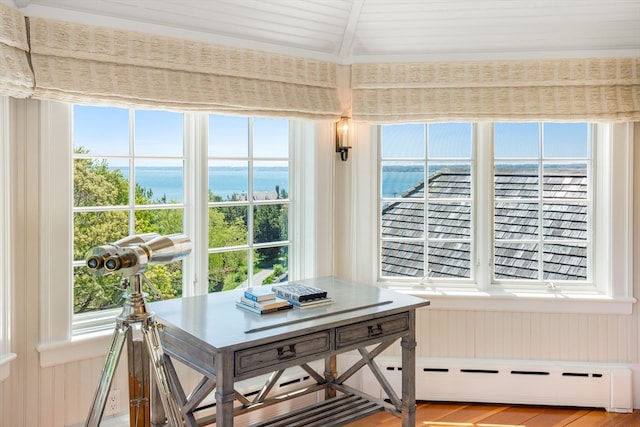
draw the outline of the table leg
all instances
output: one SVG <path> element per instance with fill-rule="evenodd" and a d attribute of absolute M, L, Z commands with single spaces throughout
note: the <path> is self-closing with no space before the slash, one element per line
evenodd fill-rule
<path fill-rule="evenodd" d="M 218 354 L 215 360 L 216 378 L 216 390 L 215 394 L 216 400 L 216 427 L 233 427 L 234 406 L 233 404 L 235 399 L 234 384 L 234 376 L 233 353 L 223 353 Z"/>
<path fill-rule="evenodd" d="M 325 358 L 325 367 L 324 376 L 326 381 L 330 384 L 334 382 L 337 377 L 337 366 L 336 357 L 337 356 L 333 355 Z M 328 399 L 336 397 L 336 390 L 330 386 L 325 389 L 325 399 Z"/>
<path fill-rule="evenodd" d="M 402 427 L 415 427 L 416 406 L 415 397 L 415 390 L 416 380 L 415 376 L 416 360 L 415 350 L 416 346 L 415 333 L 415 311 L 411 311 L 409 319 L 410 325 L 409 334 L 401 339 L 402 359 Z"/>

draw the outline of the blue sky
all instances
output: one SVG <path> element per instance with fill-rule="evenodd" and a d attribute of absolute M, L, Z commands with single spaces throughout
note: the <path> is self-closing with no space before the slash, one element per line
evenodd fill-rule
<path fill-rule="evenodd" d="M 538 123 L 495 123 L 495 156 L 502 159 L 533 158 L 538 157 L 540 134 L 544 135 L 543 148 L 545 157 L 564 158 L 586 158 L 588 154 L 588 134 L 589 126 L 585 123 L 545 123 L 541 129 Z M 429 158 L 471 159 L 472 127 L 470 123 L 455 123 L 448 123 L 387 125 L 382 127 L 382 158 L 425 158 L 425 133 L 429 134 Z M 74 106 L 74 147 L 83 146 L 91 153 L 100 156 L 129 155 L 129 110 L 109 107 Z M 137 110 L 135 114 L 135 128 L 136 156 L 182 156 L 183 114 L 174 112 Z M 249 123 L 247 118 L 234 116 L 219 116 L 211 115 L 209 121 L 209 155 L 221 158 L 236 157 L 246 157 L 248 153 Z M 253 121 L 254 157 L 272 158 L 288 158 L 288 121 L 284 119 L 272 119 L 260 118 Z"/>
<path fill-rule="evenodd" d="M 585 123 L 544 123 L 542 129 L 538 123 L 496 123 L 494 128 L 495 148 L 496 157 L 506 159 L 519 159 L 535 158 L 539 155 L 541 134 L 543 137 L 544 158 L 586 158 L 588 154 L 588 138 L 589 126 Z M 424 158 L 426 133 L 428 133 L 429 158 L 471 159 L 472 126 L 468 123 L 434 123 L 429 125 L 417 124 L 385 125 L 382 129 L 382 158 Z"/>
<path fill-rule="evenodd" d="M 74 147 L 84 146 L 92 154 L 103 156 L 129 155 L 129 110 L 125 109 L 108 107 L 74 106 Z M 135 110 L 135 126 L 136 156 L 183 156 L 182 140 L 184 133 L 183 114 L 174 112 Z M 246 157 L 248 153 L 249 123 L 247 118 L 231 116 L 210 116 L 209 123 L 210 131 L 209 156 L 222 157 Z M 254 120 L 253 136 L 254 140 L 254 156 L 267 158 L 288 157 L 288 140 L 289 136 L 288 121 L 284 119 L 261 119 Z"/>

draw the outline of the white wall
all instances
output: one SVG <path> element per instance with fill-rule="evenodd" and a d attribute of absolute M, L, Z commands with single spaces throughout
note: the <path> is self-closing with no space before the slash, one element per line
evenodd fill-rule
<path fill-rule="evenodd" d="M 12 285 L 13 305 L 12 351 L 19 357 L 11 363 L 10 377 L 0 384 L 0 427 L 38 427 L 79 425 L 85 419 L 102 363 L 102 357 L 41 368 L 37 349 L 39 330 L 39 308 L 38 166 L 39 114 L 37 101 L 12 100 L 12 162 L 14 185 L 12 197 L 14 278 Z M 418 312 L 418 356 L 476 358 L 564 361 L 619 362 L 634 367 L 634 406 L 640 409 L 640 349 L 638 341 L 640 318 L 636 303 L 632 315 L 604 315 L 506 312 L 486 311 L 482 309 L 461 311 L 440 309 L 436 305 Z M 327 206 L 318 206 L 321 217 L 317 226 L 330 229 L 315 229 L 317 235 L 333 235 L 334 251 L 316 250 L 323 274 L 333 254 L 335 275 L 365 281 L 373 280 L 372 272 L 359 269 L 362 260 L 375 255 L 375 247 L 359 244 L 359 236 L 370 232 L 354 214 L 356 205 L 376 213 L 377 203 L 364 197 L 357 185 L 376 185 L 373 181 L 358 183 L 353 180 L 355 170 L 369 170 L 373 177 L 376 172 L 375 159 L 368 158 L 369 127 L 362 126 L 357 128 L 357 140 L 347 162 L 341 162 L 336 154 L 334 165 L 327 164 L 325 152 L 332 150 L 330 129 L 319 129 L 321 143 L 317 148 L 321 168 L 334 168 L 335 181 L 314 183 L 320 191 L 335 191 L 333 221 L 326 220 Z M 634 230 L 635 275 L 634 296 L 640 294 L 640 186 L 635 189 Z M 640 123 L 635 128 L 635 183 L 640 182 Z M 120 363 L 114 386 L 126 390 L 126 363 Z M 99 344 L 106 349 L 106 340 Z"/>

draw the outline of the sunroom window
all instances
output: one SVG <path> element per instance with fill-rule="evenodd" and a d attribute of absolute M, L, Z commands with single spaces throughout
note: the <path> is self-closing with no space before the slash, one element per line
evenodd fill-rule
<path fill-rule="evenodd" d="M 300 182 L 292 183 L 294 161 L 312 165 L 316 154 L 312 143 L 316 130 L 314 122 L 277 119 L 78 105 L 42 101 L 40 111 L 44 130 L 38 139 L 30 138 L 27 142 L 41 151 L 32 163 L 41 168 L 40 186 L 42 269 L 42 317 L 44 327 L 39 350 L 43 367 L 76 357 L 79 350 L 86 358 L 101 355 L 101 350 L 85 344 L 111 331 L 115 317 L 122 309 L 120 278 L 114 273 L 101 276 L 86 270 L 86 251 L 129 235 L 151 232 L 160 234 L 185 233 L 193 243 L 191 253 L 185 259 L 168 264 L 150 264 L 144 272 L 165 298 L 184 297 L 314 274 L 316 259 L 300 257 L 301 245 L 293 244 L 291 229 L 299 236 L 316 232 L 314 216 L 309 214 L 317 205 L 328 206 L 327 193 L 302 199 L 297 194 L 314 194 L 313 177 L 319 172 L 326 181 L 329 171 L 318 171 L 312 166 L 298 170 Z M 323 234 L 305 241 L 326 245 L 327 235 Z M 239 253 L 240 264 L 223 263 Z M 156 298 L 147 285 L 143 287 L 150 301 Z M 67 343 L 74 348 L 74 352 L 67 352 Z M 231 279 L 219 281 L 221 274 Z M 77 276 L 86 281 L 74 283 Z M 309 203 L 307 211 L 300 203 Z"/>
<path fill-rule="evenodd" d="M 98 324 L 112 314 L 102 311 L 121 308 L 123 290 L 120 285 L 122 278 L 117 272 L 106 275 L 86 268 L 87 255 L 93 249 L 131 235 L 184 233 L 191 236 L 195 245 L 202 239 L 207 250 L 204 254 L 194 253 L 193 270 L 206 269 L 207 285 L 190 286 L 185 267 L 184 261 L 158 265 L 150 263 L 143 272 L 160 295 L 147 288 L 148 300 L 172 298 L 204 292 L 212 292 L 287 280 L 289 267 L 290 141 L 289 120 L 215 115 L 191 115 L 174 112 L 137 110 L 108 107 L 74 105 L 72 139 L 73 145 L 73 300 L 74 326 Z M 188 130 L 199 126 L 193 122 L 208 127 L 207 140 L 198 141 L 198 133 Z M 200 182 L 206 182 L 206 192 L 200 192 Z M 209 160 L 199 166 L 201 154 Z"/>
<path fill-rule="evenodd" d="M 73 111 L 73 257 L 74 274 L 73 313 L 80 314 L 122 306 L 121 275 L 117 272 L 102 275 L 88 269 L 84 261 L 92 248 L 112 243 L 131 235 L 154 233 L 165 235 L 184 232 L 185 186 L 183 113 L 75 105 Z M 164 299 L 177 297 L 182 295 L 182 262 L 163 265 L 149 265 L 143 272 Z M 149 296 L 150 301 L 157 297 L 152 291 Z"/>
<path fill-rule="evenodd" d="M 380 279 L 385 280 L 416 280 L 421 283 L 533 284 L 553 287 L 559 284 L 592 283 L 593 218 L 592 203 L 594 190 L 592 166 L 593 126 L 586 123 L 545 123 L 494 123 L 490 129 L 487 124 L 445 123 L 382 125 L 380 131 Z M 488 259 L 488 269 L 480 263 Z M 474 132 L 481 125 L 484 132 Z"/>
<path fill-rule="evenodd" d="M 289 260 L 289 196 L 290 190 L 289 139 L 289 121 L 284 119 L 271 119 L 215 116 L 209 116 L 208 210 L 209 225 L 208 236 L 208 292 L 287 281 Z"/>
<path fill-rule="evenodd" d="M 591 230 L 591 200 L 593 191 L 591 165 L 591 127 L 586 123 L 495 123 L 494 128 L 494 245 L 494 280 L 499 281 L 509 280 L 544 281 L 552 288 L 559 281 L 586 281 L 590 279 L 589 256 L 592 245 Z"/>
<path fill-rule="evenodd" d="M 473 163 L 474 143 L 473 126 L 469 123 L 436 123 L 432 124 L 410 124 L 382 126 L 381 149 L 381 260 L 380 269 L 382 277 L 413 277 L 423 279 L 448 278 L 469 279 L 473 276 L 472 255 L 473 217 Z"/>

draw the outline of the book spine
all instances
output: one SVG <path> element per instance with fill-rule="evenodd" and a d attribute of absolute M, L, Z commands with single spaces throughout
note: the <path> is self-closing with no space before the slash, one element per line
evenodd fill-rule
<path fill-rule="evenodd" d="M 277 297 L 291 301 L 301 302 L 298 296 L 294 295 L 293 294 L 282 289 L 276 288 L 272 290 L 275 292 Z"/>
<path fill-rule="evenodd" d="M 326 292 L 322 292 L 320 293 L 308 294 L 299 296 L 299 300 L 300 302 L 316 300 L 325 298 L 328 294 Z"/>
<path fill-rule="evenodd" d="M 273 290 L 276 294 L 277 297 L 285 299 L 292 301 L 302 302 L 315 300 L 322 299 L 327 297 L 327 292 L 323 291 L 315 293 L 305 294 L 298 294 L 291 292 L 278 288 L 273 288 Z"/>
<path fill-rule="evenodd" d="M 240 302 L 253 307 L 264 310 L 268 309 L 277 308 L 283 306 L 289 305 L 290 303 L 284 300 L 273 300 L 273 302 L 270 300 L 258 302 L 241 296 Z"/>
<path fill-rule="evenodd" d="M 259 308 L 251 306 L 248 305 L 240 302 L 239 302 L 235 304 L 241 308 L 254 313 L 259 314 L 266 314 L 281 311 L 286 310 L 291 308 L 291 306 L 284 306 L 262 310 Z"/>
<path fill-rule="evenodd" d="M 260 310 L 264 308 L 259 302 L 247 298 L 243 298 L 242 300 L 241 298 L 241 302 L 246 305 Z"/>
<path fill-rule="evenodd" d="M 248 299 L 253 301 L 258 302 L 260 301 L 258 296 L 255 295 L 249 292 L 245 291 L 244 292 L 244 297 Z"/>
<path fill-rule="evenodd" d="M 335 301 L 334 300 L 330 298 L 324 298 L 320 299 L 315 299 L 315 300 L 299 302 L 293 301 L 290 302 L 293 307 L 299 308 L 303 308 L 320 307 L 331 304 Z"/>

